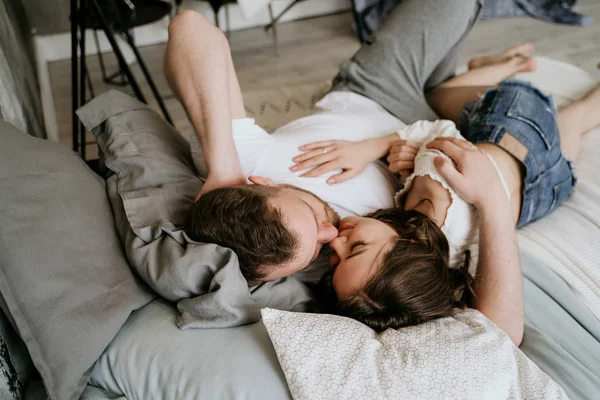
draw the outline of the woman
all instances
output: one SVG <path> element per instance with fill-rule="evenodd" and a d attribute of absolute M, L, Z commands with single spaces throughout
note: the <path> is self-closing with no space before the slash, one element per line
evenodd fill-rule
<path fill-rule="evenodd" d="M 551 99 L 529 84 L 503 80 L 517 72 L 535 70 L 535 61 L 527 56 L 532 47 L 525 43 L 498 56 L 473 60 L 469 71 L 441 84 L 427 94 L 428 102 L 438 114 L 457 123 L 461 130 L 475 145 L 464 140 L 451 121 L 419 122 L 387 137 L 360 142 L 320 142 L 302 146 L 308 152 L 294 159 L 300 168 L 315 167 L 304 176 L 314 176 L 342 167 L 346 179 L 360 172 L 369 162 L 386 155 L 391 169 L 407 178 L 405 188 L 397 195 L 397 205 L 405 211 L 381 211 L 368 218 L 349 218 L 342 221 L 339 238 L 330 243 L 335 252 L 331 261 L 336 267 L 332 282 L 339 301 L 338 312 L 358 319 L 379 330 L 419 323 L 434 318 L 449 315 L 454 307 L 474 306 L 504 329 L 503 324 L 512 325 L 504 315 L 510 306 L 522 309 L 520 271 L 511 273 L 520 284 L 505 291 L 491 287 L 494 275 L 502 272 L 487 268 L 477 274 L 475 284 L 466 271 L 472 264 L 471 273 L 489 261 L 486 253 L 481 263 L 478 226 L 488 218 L 481 213 L 482 198 L 494 204 L 491 213 L 506 214 L 505 223 L 520 227 L 549 213 L 568 198 L 575 184 L 571 163 L 577 157 L 581 135 L 600 124 L 600 115 L 592 111 L 600 105 L 600 89 L 595 89 L 581 100 L 566 107 L 557 113 Z M 377 249 L 375 256 L 359 261 L 357 255 L 368 253 L 367 248 Z M 514 303 L 494 299 L 493 292 L 498 297 L 514 294 Z M 510 287 L 510 280 L 502 279 L 501 286 Z M 514 334 L 513 342 L 520 342 L 519 334 Z"/>

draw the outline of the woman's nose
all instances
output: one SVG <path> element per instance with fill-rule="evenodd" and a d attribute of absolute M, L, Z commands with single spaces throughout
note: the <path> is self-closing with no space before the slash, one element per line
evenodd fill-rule
<path fill-rule="evenodd" d="M 340 259 L 344 259 L 346 254 L 346 246 L 347 238 L 344 236 L 338 236 L 329 243 L 331 248 L 333 249 Z"/>
<path fill-rule="evenodd" d="M 338 233 L 338 231 L 336 227 L 332 224 L 328 222 L 321 224 L 318 234 L 318 241 L 321 243 L 328 243 L 330 242 L 337 237 Z"/>

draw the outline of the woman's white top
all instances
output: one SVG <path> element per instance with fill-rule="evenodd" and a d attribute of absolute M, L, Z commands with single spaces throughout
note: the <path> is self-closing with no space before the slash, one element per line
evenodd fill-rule
<path fill-rule="evenodd" d="M 436 181 L 440 182 L 445 189 L 450 193 L 451 201 L 441 228 L 449 243 L 450 251 L 450 267 L 455 268 L 463 267 L 465 260 L 466 251 L 470 250 L 471 260 L 468 272 L 474 276 L 476 271 L 479 251 L 479 227 L 478 214 L 475 208 L 460 197 L 440 174 L 434 164 L 434 159 L 440 155 L 450 160 L 448 156 L 438 150 L 425 148 L 426 144 L 438 137 L 453 137 L 465 140 L 451 120 L 439 120 L 435 121 L 419 121 L 396 132 L 401 139 L 421 142 L 420 147 L 414 161 L 414 171 L 405 181 L 404 186 L 395 196 L 396 205 L 399 206 L 401 197 L 411 188 L 415 176 L 429 176 Z M 510 200 L 510 193 L 504 177 L 492 157 L 488 155 L 497 170 L 509 200 Z"/>

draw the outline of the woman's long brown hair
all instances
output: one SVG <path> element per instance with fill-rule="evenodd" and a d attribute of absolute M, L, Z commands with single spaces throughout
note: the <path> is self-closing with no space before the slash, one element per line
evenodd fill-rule
<path fill-rule="evenodd" d="M 380 332 L 388 328 L 396 329 L 406 326 L 419 324 L 436 318 L 450 316 L 454 308 L 465 308 L 471 303 L 473 278 L 468 273 L 469 256 L 467 253 L 465 265 L 459 269 L 449 268 L 449 246 L 446 237 L 434 221 L 418 211 L 407 211 L 400 209 L 386 209 L 367 215 L 391 226 L 398 235 L 391 250 L 384 256 L 383 262 L 376 273 L 359 292 L 340 301 L 333 308 L 333 313 L 353 318 Z"/>

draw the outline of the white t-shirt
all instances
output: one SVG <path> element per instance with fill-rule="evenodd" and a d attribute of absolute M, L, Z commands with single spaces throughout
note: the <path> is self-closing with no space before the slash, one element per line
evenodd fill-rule
<path fill-rule="evenodd" d="M 298 149 L 301 145 L 324 140 L 345 140 L 356 141 L 388 135 L 406 125 L 375 102 L 363 96 L 350 92 L 331 92 L 316 104 L 313 114 L 296 120 L 269 134 L 250 118 L 236 120 L 232 122 L 234 142 L 238 153 L 244 176 L 257 175 L 267 177 L 279 184 L 290 184 L 311 192 L 327 202 L 342 218 L 351 215 L 362 215 L 383 208 L 394 207 L 394 195 L 401 186 L 398 178 L 380 161 L 369 164 L 363 173 L 343 183 L 330 185 L 325 182 L 331 176 L 342 171 L 333 171 L 316 178 L 303 178 L 299 176 L 307 171 L 292 172 L 288 169 L 295 164 L 291 159 L 303 153 Z M 193 148 L 195 162 L 201 175 L 205 175 L 204 163 L 196 144 Z"/>
<path fill-rule="evenodd" d="M 469 249 L 471 257 L 469 273 L 474 276 L 476 271 L 479 249 L 479 223 L 478 214 L 475 208 L 460 197 L 440 174 L 434 164 L 434 159 L 440 155 L 450 160 L 448 156 L 438 150 L 425 148 L 426 144 L 430 142 L 437 137 L 452 137 L 464 139 L 452 121 L 446 120 L 439 120 L 435 121 L 420 121 L 400 129 L 396 132 L 400 138 L 406 140 L 412 140 L 421 142 L 420 148 L 414 160 L 414 172 L 406 179 L 403 189 L 396 194 L 396 202 L 399 206 L 399 200 L 412 186 L 412 182 L 416 176 L 429 176 L 440 183 L 450 193 L 451 201 L 441 228 L 449 243 L 450 251 L 450 266 L 454 268 L 462 267 L 465 261 L 465 252 Z M 499 175 L 509 200 L 510 200 L 510 192 L 502 174 L 492 157 L 488 155 Z"/>

